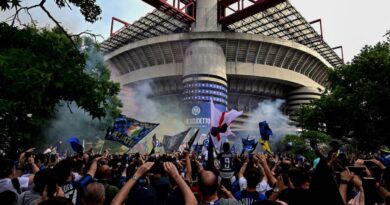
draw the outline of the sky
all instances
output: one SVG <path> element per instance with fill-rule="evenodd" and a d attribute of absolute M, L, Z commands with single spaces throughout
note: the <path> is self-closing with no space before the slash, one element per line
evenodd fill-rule
<path fill-rule="evenodd" d="M 345 61 L 350 61 L 354 55 L 358 54 L 361 48 L 366 45 L 372 45 L 380 41 L 385 40 L 384 34 L 390 29 L 390 0 L 374 0 L 370 1 L 362 0 L 290 0 L 291 4 L 298 10 L 307 21 L 322 19 L 324 39 L 331 47 L 343 46 Z M 75 9 L 70 10 L 69 8 L 58 9 L 53 0 L 47 2 L 47 7 L 56 18 L 70 31 L 74 33 L 78 33 L 87 30 L 97 34 L 101 34 L 104 38 L 108 37 L 110 32 L 111 18 L 115 17 L 130 23 L 135 21 L 153 10 L 153 8 L 141 0 L 96 0 L 102 10 L 102 18 L 93 24 L 85 22 L 79 11 Z M 40 9 L 38 8 L 31 11 L 34 19 L 42 26 L 52 25 L 52 23 Z M 13 13 L 7 12 L 0 12 L 0 21 L 3 21 Z M 23 0 L 21 5 L 30 5 L 40 0 Z M 22 20 L 28 22 L 27 15 L 23 15 Z"/>

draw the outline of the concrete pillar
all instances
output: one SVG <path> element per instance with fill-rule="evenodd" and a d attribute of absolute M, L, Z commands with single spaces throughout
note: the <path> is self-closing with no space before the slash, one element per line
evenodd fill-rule
<path fill-rule="evenodd" d="M 221 27 L 218 23 L 218 0 L 197 0 L 196 3 L 196 21 L 192 26 L 192 31 L 195 32 L 216 31 L 221 31 Z"/>
<path fill-rule="evenodd" d="M 288 111 L 291 120 L 295 121 L 298 119 L 299 113 L 297 113 L 297 110 L 303 105 L 311 103 L 314 100 L 319 99 L 321 95 L 321 90 L 320 92 L 317 88 L 309 87 L 300 87 L 302 88 L 295 89 L 288 93 L 287 103 L 288 107 Z"/>
<path fill-rule="evenodd" d="M 212 98 L 216 106 L 222 111 L 226 111 L 227 103 L 227 87 L 226 64 L 226 58 L 222 48 L 217 42 L 206 40 L 193 41 L 186 50 L 184 60 L 183 83 L 184 87 L 183 100 L 185 104 L 186 122 L 188 126 L 201 128 L 201 133 L 206 133 L 209 131 L 210 119 L 210 99 Z"/>

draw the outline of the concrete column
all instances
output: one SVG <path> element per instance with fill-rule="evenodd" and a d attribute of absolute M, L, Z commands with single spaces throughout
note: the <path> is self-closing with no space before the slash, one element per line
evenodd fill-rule
<path fill-rule="evenodd" d="M 185 104 L 186 122 L 188 126 L 201 128 L 201 133 L 205 134 L 209 131 L 210 119 L 210 99 L 212 98 L 216 107 L 222 111 L 226 111 L 227 103 L 227 87 L 226 64 L 226 58 L 222 48 L 217 42 L 206 40 L 193 41 L 186 50 L 184 59 L 183 82 L 184 87 L 183 96 L 183 100 Z"/>
<path fill-rule="evenodd" d="M 192 26 L 192 31 L 195 32 L 216 31 L 221 31 L 221 27 L 218 23 L 218 0 L 197 0 L 196 3 L 196 21 Z"/>
<path fill-rule="evenodd" d="M 317 88 L 309 87 L 302 87 L 297 89 L 296 89 L 288 93 L 287 103 L 288 107 L 288 111 L 291 120 L 296 121 L 299 114 L 297 111 L 302 105 L 308 104 L 312 102 L 312 101 L 320 98 L 321 94 L 321 93 Z"/>

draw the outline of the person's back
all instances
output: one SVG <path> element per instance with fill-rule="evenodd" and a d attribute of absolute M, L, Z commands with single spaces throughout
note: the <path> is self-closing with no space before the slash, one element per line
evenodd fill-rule
<path fill-rule="evenodd" d="M 216 204 L 221 205 L 239 205 L 240 203 L 231 196 L 227 199 L 221 198 L 219 198 L 217 194 L 217 190 L 219 186 L 218 183 L 218 179 L 214 173 L 210 171 L 202 171 L 199 176 L 199 188 L 200 194 L 202 198 L 199 204 L 202 205 Z"/>
<path fill-rule="evenodd" d="M 262 177 L 258 169 L 253 167 L 247 171 L 247 172 L 245 177 L 247 181 L 247 185 L 246 189 L 235 193 L 235 198 L 239 201 L 240 201 L 242 205 L 251 205 L 252 203 L 266 200 L 266 199 L 265 195 L 257 191 L 256 188 L 257 185 L 260 181 Z"/>
<path fill-rule="evenodd" d="M 0 202 L 6 202 L 4 201 L 10 202 L 7 204 L 14 204 L 16 203 L 21 192 L 21 188 L 27 188 L 29 185 L 29 178 L 27 177 L 16 177 L 16 173 L 15 166 L 13 161 L 8 159 L 4 159 L 0 161 Z"/>
<path fill-rule="evenodd" d="M 36 205 L 41 199 L 41 195 L 42 195 L 44 191 L 46 186 L 48 187 L 52 187 L 49 183 L 53 184 L 52 183 L 54 182 L 50 182 L 53 178 L 51 169 L 43 169 L 36 173 L 33 180 L 34 184 L 34 188 L 31 190 L 26 191 L 21 194 L 18 199 L 18 205 Z"/>
<path fill-rule="evenodd" d="M 126 204 L 131 205 L 144 205 L 148 204 L 153 205 L 157 205 L 158 203 L 157 193 L 156 192 L 154 188 L 149 186 L 136 186 L 129 194 L 128 199 Z"/>
<path fill-rule="evenodd" d="M 224 186 L 229 190 L 231 190 L 231 179 L 234 175 L 233 162 L 233 155 L 230 151 L 230 144 L 225 142 L 223 145 L 223 151 L 220 155 L 219 159 L 220 161 L 220 165 L 219 174 L 222 180 L 221 183 Z"/>
<path fill-rule="evenodd" d="M 64 192 L 65 196 L 65 198 L 70 199 L 73 204 L 78 205 L 80 204 L 80 201 L 83 190 L 86 186 L 88 183 L 92 181 L 92 176 L 88 175 L 88 174 L 82 177 L 79 181 L 75 182 L 72 178 L 71 174 L 72 172 L 71 162 L 68 160 L 65 160 L 61 161 L 53 168 L 54 174 L 57 178 L 57 182 Z"/>
<path fill-rule="evenodd" d="M 115 186 L 111 184 L 112 174 L 110 169 L 108 165 L 103 165 L 97 170 L 96 177 L 97 178 L 99 183 L 100 183 L 104 186 L 105 192 L 105 200 L 104 205 L 109 205 L 114 197 L 118 193 L 119 189 Z"/>
<path fill-rule="evenodd" d="M 4 204 L 11 205 L 16 204 L 18 198 L 17 194 L 14 193 L 16 192 L 10 191 L 4 191 L 0 193 L 0 200 L 2 204 Z"/>

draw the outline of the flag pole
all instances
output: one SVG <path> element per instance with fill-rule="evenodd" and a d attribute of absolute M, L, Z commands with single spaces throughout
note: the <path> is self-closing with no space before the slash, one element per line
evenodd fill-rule
<path fill-rule="evenodd" d="M 101 154 L 104 146 L 105 145 L 105 141 L 104 139 L 103 144 L 100 150 L 99 154 Z"/>

